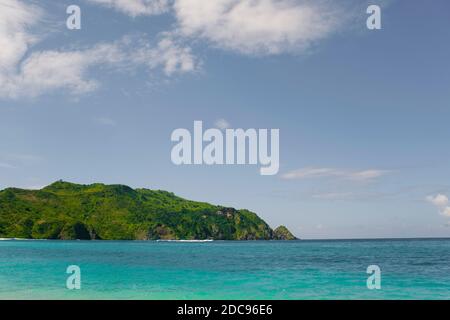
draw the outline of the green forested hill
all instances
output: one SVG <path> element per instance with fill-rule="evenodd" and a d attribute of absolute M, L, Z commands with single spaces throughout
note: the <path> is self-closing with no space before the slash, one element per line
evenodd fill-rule
<path fill-rule="evenodd" d="M 169 192 L 143 189 L 135 189 L 122 185 L 108 185 L 100 184 L 82 185 L 59 181 L 39 190 L 27 190 L 11 188 L 0 191 L 0 238 L 54 239 L 150 240 L 159 239 L 217 239 L 230 240 L 279 239 L 268 225 L 254 213 L 247 210 L 237 210 L 183 199 Z"/>

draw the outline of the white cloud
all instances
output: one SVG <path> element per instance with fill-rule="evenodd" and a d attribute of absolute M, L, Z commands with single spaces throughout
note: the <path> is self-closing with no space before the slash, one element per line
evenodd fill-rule
<path fill-rule="evenodd" d="M 25 166 L 31 166 L 36 164 L 43 160 L 42 158 L 36 155 L 28 154 L 19 154 L 7 153 L 5 154 L 0 154 L 0 168 L 7 169 L 16 169 Z"/>
<path fill-rule="evenodd" d="M 449 208 L 448 206 L 444 208 L 441 212 L 441 214 L 447 217 L 450 217 L 450 206 Z"/>
<path fill-rule="evenodd" d="M 172 38 L 168 33 L 162 35 L 159 41 L 152 46 L 146 40 L 127 37 L 115 42 L 99 44 L 87 48 L 72 50 L 54 50 L 33 51 L 32 46 L 40 40 L 31 30 L 35 28 L 45 14 L 40 8 L 18 0 L 0 0 L 0 97 L 15 98 L 24 96 L 29 97 L 35 97 L 54 90 L 66 90 L 72 94 L 80 94 L 92 91 L 99 87 L 100 83 L 90 74 L 95 67 L 106 67 L 111 71 L 142 67 L 148 71 L 161 68 L 166 76 L 194 71 L 200 65 L 189 47 Z M 146 1 L 142 0 L 126 1 L 111 1 L 95 0 L 104 4 L 109 4 L 138 13 L 160 12 L 167 6 L 168 1 Z"/>
<path fill-rule="evenodd" d="M 145 15 L 147 16 L 152 15 L 156 15 L 164 13 L 169 10 L 169 0 L 88 0 L 86 1 L 98 4 L 113 8 L 118 11 L 122 12 L 133 17 Z"/>
<path fill-rule="evenodd" d="M 345 174 L 343 175 L 348 175 L 348 178 L 355 180 L 361 180 L 361 181 L 374 179 L 382 176 L 388 172 L 384 170 L 376 170 L 372 169 L 370 170 L 358 171 Z"/>
<path fill-rule="evenodd" d="M 340 200 L 351 199 L 355 197 L 355 194 L 352 192 L 331 192 L 329 193 L 323 193 L 313 194 L 312 197 L 316 199 L 325 200 Z"/>
<path fill-rule="evenodd" d="M 14 72 L 0 72 L 0 96 L 11 98 L 17 98 L 22 96 L 35 97 L 54 90 L 64 89 L 73 94 L 83 94 L 94 90 L 100 86 L 98 81 L 90 77 L 90 71 L 96 67 L 106 67 L 120 71 L 123 68 L 135 68 L 143 65 L 149 71 L 162 67 L 166 76 L 194 71 L 197 66 L 197 60 L 191 53 L 190 48 L 175 43 L 172 39 L 166 38 L 161 39 L 155 47 L 151 47 L 147 42 L 126 39 L 112 43 L 99 44 L 93 47 L 81 50 L 65 51 L 50 50 L 33 52 L 26 59 L 16 66 Z"/>
<path fill-rule="evenodd" d="M 10 161 L 26 165 L 31 165 L 40 162 L 44 160 L 41 156 L 32 154 L 23 154 L 13 153 L 9 153 L 3 156 L 3 157 L 9 160 Z"/>
<path fill-rule="evenodd" d="M 226 120 L 224 119 L 219 119 L 215 122 L 215 126 L 220 129 L 223 130 L 231 127 L 230 123 Z"/>
<path fill-rule="evenodd" d="M 142 44 L 142 48 L 134 49 L 129 59 L 135 63 L 147 65 L 151 69 L 153 69 L 162 66 L 165 74 L 168 76 L 178 73 L 193 72 L 199 67 L 199 63 L 196 58 L 192 53 L 190 48 L 177 43 L 170 35 L 165 36 L 158 43 L 156 47 L 151 47 L 147 44 Z"/>
<path fill-rule="evenodd" d="M 156 15 L 170 12 L 174 14 L 176 20 L 175 29 L 172 33 L 184 38 L 193 39 L 202 39 L 216 47 L 251 55 L 268 55 L 284 53 L 302 53 L 319 41 L 324 39 L 337 32 L 348 20 L 350 10 L 345 9 L 342 4 L 336 5 L 334 1 L 324 0 L 214 0 L 209 1 L 191 0 L 85 0 L 91 3 L 106 6 L 133 17 L 145 15 Z"/>
<path fill-rule="evenodd" d="M 439 211 L 440 214 L 447 217 L 450 217 L 450 211 L 449 200 L 447 196 L 442 194 L 439 194 L 435 196 L 431 196 L 431 195 L 426 197 L 426 200 L 436 206 Z"/>
<path fill-rule="evenodd" d="M 95 65 L 116 63 L 125 58 L 124 53 L 120 51 L 116 44 L 102 44 L 86 50 L 65 51 L 56 51 L 52 50 L 33 52 L 21 64 L 17 66 L 18 70 L 15 74 L 10 74 L 6 75 L 0 74 L 0 95 L 12 98 L 16 98 L 20 96 L 27 96 L 34 97 L 51 90 L 62 89 L 67 89 L 74 94 L 85 93 L 94 90 L 98 85 L 97 81 L 87 78 L 87 70 Z"/>
<path fill-rule="evenodd" d="M 445 207 L 449 202 L 449 200 L 447 196 L 442 194 L 439 194 L 435 196 L 428 196 L 426 199 L 434 205 L 438 207 Z"/>
<path fill-rule="evenodd" d="M 132 68 L 144 67 L 148 72 L 160 68 L 166 76 L 196 71 L 200 67 L 200 63 L 185 42 L 200 39 L 215 47 L 251 55 L 265 55 L 287 53 L 302 53 L 316 43 L 337 31 L 346 18 L 345 12 L 329 0 L 216 0 L 210 1 L 188 0 L 85 0 L 92 3 L 112 8 L 134 17 L 144 15 L 153 15 L 172 12 L 176 21 L 174 29 L 164 33 L 158 42 L 150 46 L 147 41 L 119 41 L 95 45 L 88 48 L 69 50 L 54 49 L 41 51 L 33 51 L 33 45 L 42 40 L 37 35 L 37 28 L 41 29 L 45 12 L 35 5 L 19 0 L 0 0 L 0 98 L 34 97 L 56 90 L 65 90 L 72 94 L 81 94 L 93 91 L 100 86 L 99 81 L 91 75 L 95 67 L 106 67 L 110 70 L 128 70 Z"/>
<path fill-rule="evenodd" d="M 117 122 L 115 120 L 108 117 L 98 117 L 100 118 L 95 118 L 94 121 L 99 124 L 105 126 L 116 126 L 117 124 Z"/>
<path fill-rule="evenodd" d="M 389 172 L 385 170 L 372 169 L 360 171 L 350 170 L 343 170 L 332 168 L 322 168 L 308 167 L 306 168 L 302 168 L 297 170 L 291 171 L 281 176 L 283 179 L 290 180 L 310 178 L 335 177 L 351 180 L 358 181 L 369 181 L 380 177 Z"/>
<path fill-rule="evenodd" d="M 15 66 L 27 51 L 29 47 L 37 41 L 38 37 L 31 32 L 31 29 L 39 22 L 42 17 L 42 11 L 38 8 L 32 5 L 27 5 L 17 0 L 0 0 L 0 73 L 11 72 Z"/>
<path fill-rule="evenodd" d="M 17 168 L 16 167 L 8 163 L 0 162 L 0 168 L 11 169 Z"/>
<path fill-rule="evenodd" d="M 290 180 L 293 179 L 297 179 L 320 177 L 324 177 L 332 175 L 336 175 L 336 173 L 335 169 L 327 168 L 314 168 L 310 167 L 308 168 L 304 168 L 292 171 L 289 172 L 283 175 L 282 174 L 282 178 Z"/>
<path fill-rule="evenodd" d="M 343 11 L 339 11 L 332 2 L 304 0 L 300 1 L 284 0 L 219 0 L 209 1 L 187 0 L 175 0 L 174 9 L 178 24 L 178 33 L 188 37 L 203 38 L 217 47 L 231 50 L 246 54 L 268 55 L 289 52 L 303 52 L 317 42 L 333 34 L 343 21 L 344 17 Z"/>

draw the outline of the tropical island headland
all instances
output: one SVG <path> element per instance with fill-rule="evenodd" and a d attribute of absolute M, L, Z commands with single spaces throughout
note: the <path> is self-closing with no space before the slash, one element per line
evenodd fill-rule
<path fill-rule="evenodd" d="M 15 188 L 8 188 L 0 191 L 0 238 L 48 239 L 63 240 L 161 240 L 201 240 L 205 239 L 220 240 L 295 240 L 296 238 L 286 227 L 280 226 L 274 230 L 256 214 L 248 210 L 231 208 L 183 199 L 170 192 L 160 190 L 134 189 L 124 185 L 107 185 L 100 183 L 85 185 L 66 182 L 60 180 L 39 190 L 31 190 Z"/>

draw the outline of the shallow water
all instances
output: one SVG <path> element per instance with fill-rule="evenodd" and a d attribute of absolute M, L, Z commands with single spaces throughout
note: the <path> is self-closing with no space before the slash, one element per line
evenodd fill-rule
<path fill-rule="evenodd" d="M 268 241 L 244 242 L 220 241 L 205 243 L 75 241 L 0 241 L 0 299 L 450 299 L 450 239 L 434 239 L 430 240 L 346 240 L 324 241 L 296 241 L 288 242 Z M 67 290 L 66 285 L 66 268 L 70 265 L 78 265 L 81 269 L 81 290 Z M 366 285 L 368 275 L 365 271 L 369 265 L 378 265 L 381 269 L 381 290 L 369 290 Z"/>

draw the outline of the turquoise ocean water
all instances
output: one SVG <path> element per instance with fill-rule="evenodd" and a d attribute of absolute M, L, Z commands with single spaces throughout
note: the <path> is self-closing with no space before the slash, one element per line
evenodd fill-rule
<path fill-rule="evenodd" d="M 245 242 L 219 241 L 208 243 L 128 242 L 78 241 L 0 241 L 0 299 L 450 299 L 450 239 L 430 240 L 365 240 L 299 241 L 285 242 L 267 241 Z M 70 265 L 78 265 L 81 269 L 81 290 L 67 290 L 66 285 L 66 268 Z M 367 277 L 366 270 L 369 265 L 378 265 L 381 269 L 381 290 L 368 290 L 366 284 Z"/>

